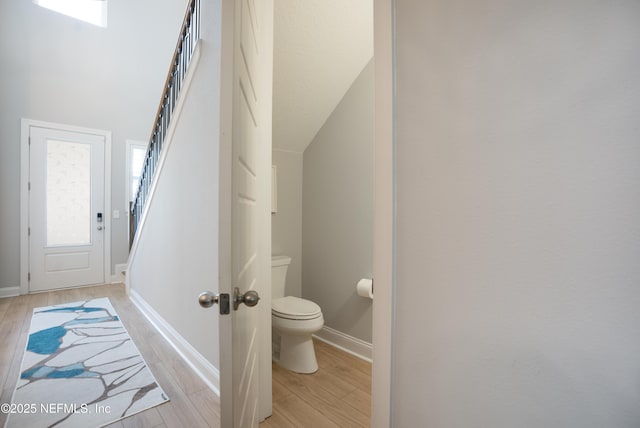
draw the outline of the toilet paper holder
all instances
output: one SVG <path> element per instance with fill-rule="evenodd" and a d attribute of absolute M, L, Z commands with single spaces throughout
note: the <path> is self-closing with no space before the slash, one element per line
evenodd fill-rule
<path fill-rule="evenodd" d="M 362 278 L 357 282 L 356 287 L 356 294 L 359 296 L 371 299 L 373 299 L 373 278 Z"/>

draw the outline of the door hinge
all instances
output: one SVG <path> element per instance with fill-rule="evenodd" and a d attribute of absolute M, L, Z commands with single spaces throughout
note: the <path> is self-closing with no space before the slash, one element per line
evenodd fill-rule
<path fill-rule="evenodd" d="M 28 227 L 28 236 L 30 236 L 30 227 Z"/>
<path fill-rule="evenodd" d="M 30 192 L 31 188 L 31 184 L 32 183 L 28 182 L 28 189 Z"/>
<path fill-rule="evenodd" d="M 30 278 L 31 276 L 29 271 L 28 276 L 28 281 L 30 281 Z"/>
<path fill-rule="evenodd" d="M 31 145 L 31 138 L 29 135 L 28 140 L 28 145 Z"/>

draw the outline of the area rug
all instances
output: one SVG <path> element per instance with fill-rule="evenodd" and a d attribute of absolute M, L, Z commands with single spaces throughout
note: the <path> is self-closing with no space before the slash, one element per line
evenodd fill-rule
<path fill-rule="evenodd" d="M 27 343 L 18 381 L 11 403 L 2 404 L 4 413 L 9 413 L 5 427 L 76 427 L 83 428 L 100 427 L 168 401 L 167 396 L 158 384 L 120 320 L 107 297 L 34 309 Z"/>

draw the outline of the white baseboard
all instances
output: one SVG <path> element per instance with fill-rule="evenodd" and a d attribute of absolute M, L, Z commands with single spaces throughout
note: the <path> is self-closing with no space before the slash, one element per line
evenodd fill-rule
<path fill-rule="evenodd" d="M 127 263 L 122 263 L 124 264 L 116 264 L 115 267 L 115 273 L 111 278 L 111 282 L 112 284 L 119 283 L 124 283 L 125 277 L 125 272 L 127 271 L 128 267 Z"/>
<path fill-rule="evenodd" d="M 372 362 L 372 344 L 338 331 L 326 326 L 324 326 L 314 337 L 322 341 L 342 350 L 366 361 Z"/>
<path fill-rule="evenodd" d="M 213 365 L 191 345 L 168 323 L 163 318 L 134 290 L 129 290 L 129 298 L 156 329 L 205 383 L 212 390 L 219 396 L 220 394 L 220 379 L 219 370 Z"/>
<path fill-rule="evenodd" d="M 14 287 L 6 287 L 0 288 L 0 298 L 10 297 L 19 296 L 20 294 L 20 288 L 21 287 L 18 286 Z"/>

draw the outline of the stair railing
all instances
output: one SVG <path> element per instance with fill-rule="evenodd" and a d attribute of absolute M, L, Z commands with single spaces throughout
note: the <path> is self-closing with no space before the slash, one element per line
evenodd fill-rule
<path fill-rule="evenodd" d="M 133 243 L 136 231 L 151 189 L 154 175 L 160 157 L 171 119 L 173 113 L 178 101 L 181 88 L 194 52 L 196 42 L 200 37 L 200 0 L 191 0 L 188 6 L 166 80 L 149 141 L 136 194 L 130 208 L 130 248 Z"/>

